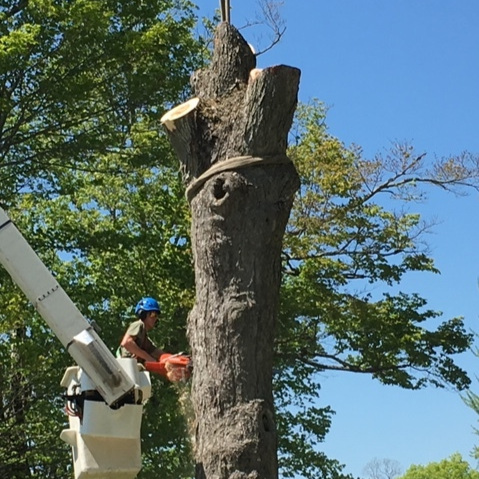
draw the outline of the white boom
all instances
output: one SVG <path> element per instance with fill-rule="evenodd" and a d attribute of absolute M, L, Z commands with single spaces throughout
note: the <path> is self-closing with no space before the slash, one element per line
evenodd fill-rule
<path fill-rule="evenodd" d="M 0 208 L 0 261 L 16 283 L 27 297 L 77 363 L 91 379 L 104 400 L 111 405 L 134 389 L 135 384 L 128 376 L 87 320 L 83 316 L 10 219 L 2 208 Z"/>

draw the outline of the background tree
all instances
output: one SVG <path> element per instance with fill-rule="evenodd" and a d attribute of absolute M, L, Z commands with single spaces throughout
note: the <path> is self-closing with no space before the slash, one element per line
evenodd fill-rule
<path fill-rule="evenodd" d="M 276 395 L 280 441 L 280 464 L 288 470 L 294 469 L 304 477 L 337 477 L 339 465 L 321 454 L 320 445 L 330 425 L 332 410 L 320 402 L 321 372 L 331 370 L 368 374 L 384 383 L 412 389 L 433 385 L 439 387 L 448 385 L 461 390 L 471 382 L 465 371 L 455 364 L 454 355 L 466 351 L 474 338 L 465 328 L 462 317 L 441 321 L 441 313 L 427 308 L 427 302 L 417 294 L 405 294 L 398 289 L 403 276 L 412 271 L 433 274 L 438 272 L 424 242 L 424 234 L 432 227 L 413 211 L 414 202 L 426 200 L 427 186 L 459 191 L 461 187 L 477 188 L 478 169 L 477 159 L 472 155 L 441 159 L 434 164 L 427 162 L 424 154 L 416 154 L 411 146 L 396 144 L 387 157 L 364 158 L 360 149 L 347 147 L 328 133 L 325 121 L 325 109 L 319 102 L 299 107 L 289 152 L 299 172 L 302 186 L 295 200 L 283 247 L 284 268 L 279 327 L 276 343 Z"/>
<path fill-rule="evenodd" d="M 364 467 L 363 472 L 366 479 L 393 479 L 400 475 L 402 471 L 401 465 L 398 461 L 390 459 L 382 459 L 374 458 Z"/>
<path fill-rule="evenodd" d="M 285 321 L 289 320 L 287 329 L 302 339 L 302 349 L 279 340 L 282 356 L 293 357 L 319 369 L 345 370 L 371 374 L 386 384 L 394 384 L 414 389 L 429 383 L 439 386 L 449 382 L 460 389 L 470 383 L 465 372 L 454 364 L 451 355 L 466 350 L 472 338 L 464 329 L 461 317 L 447 320 L 431 331 L 429 324 L 437 323 L 441 313 L 425 309 L 426 301 L 417 294 L 391 293 L 407 272 L 437 273 L 433 259 L 429 256 L 422 236 L 428 228 L 419 215 L 405 210 L 407 204 L 422 199 L 426 191 L 420 186 L 428 183 L 447 187 L 467 183 L 477 188 L 477 159 L 466 164 L 465 158 L 447 159 L 431 167 L 425 160 L 425 155 L 416 155 L 412 147 L 396 145 L 387 158 L 364 159 L 358 150 L 348 150 L 324 128 L 324 109 L 313 106 L 302 109 L 299 118 L 299 142 L 289 150 L 301 175 L 302 189 L 295 203 L 285 242 L 286 275 L 283 290 Z"/>
<path fill-rule="evenodd" d="M 433 462 L 423 466 L 418 465 L 414 465 L 409 468 L 404 475 L 398 479 L 479 479 L 479 471 L 472 469 L 468 463 L 462 459 L 461 454 L 453 454 L 450 458 L 437 462 Z"/>
<path fill-rule="evenodd" d="M 191 35 L 195 21 L 192 4 L 187 1 L 75 1 L 33 0 L 26 2 L 0 1 L 0 200 L 30 242 L 86 316 L 102 326 L 102 336 L 113 349 L 117 346 L 137 299 L 146 294 L 161 296 L 165 315 L 157 342 L 173 349 L 184 348 L 184 321 L 191 302 L 192 279 L 183 196 L 165 138 L 158 134 L 157 120 L 166 106 L 186 93 L 189 71 L 203 59 L 203 45 Z M 65 478 L 71 475 L 69 447 L 57 437 L 64 419 L 59 384 L 63 368 L 72 361 L 2 269 L 0 273 L 1 302 L 0 344 L 2 388 L 0 439 L 1 476 L 16 478 L 37 477 Z M 191 466 L 187 436 L 174 389 L 157 380 L 155 398 L 147 408 L 143 431 L 145 465 L 141 475 L 155 474 L 164 477 L 190 477 Z M 168 413 L 159 414 L 158 401 Z"/>
<path fill-rule="evenodd" d="M 479 396 L 472 389 L 468 389 L 462 397 L 465 404 L 469 407 L 477 414 L 479 414 Z M 479 459 L 479 446 L 474 446 L 472 454 L 475 459 Z M 479 356 L 479 352 L 477 348 L 472 350 L 475 356 Z M 473 429 L 476 435 L 479 435 L 479 430 L 476 426 Z"/>

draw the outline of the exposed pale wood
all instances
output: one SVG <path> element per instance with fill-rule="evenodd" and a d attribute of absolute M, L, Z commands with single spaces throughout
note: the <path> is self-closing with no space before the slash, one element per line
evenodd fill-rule
<path fill-rule="evenodd" d="M 199 98 L 192 98 L 186 102 L 179 105 L 175 107 L 167 112 L 161 117 L 160 122 L 165 125 L 168 130 L 172 131 L 176 130 L 175 121 L 185 116 L 196 108 L 199 102 Z"/>

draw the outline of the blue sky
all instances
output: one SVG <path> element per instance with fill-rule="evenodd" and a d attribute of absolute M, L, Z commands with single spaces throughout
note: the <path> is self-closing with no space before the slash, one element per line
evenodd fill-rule
<path fill-rule="evenodd" d="M 411 142 L 419 153 L 426 152 L 429 159 L 470 151 L 479 154 L 479 1 L 470 0 L 284 0 L 281 12 L 287 28 L 284 38 L 274 49 L 258 59 L 260 68 L 281 63 L 300 68 L 302 72 L 299 97 L 304 102 L 317 97 L 330 107 L 327 122 L 331 133 L 348 145 L 354 143 L 363 147 L 366 157 L 387 150 L 393 141 Z M 479 438 L 472 428 L 478 425 L 475 413 L 465 406 L 456 392 L 434 389 L 412 392 L 380 385 L 367 377 L 336 373 L 324 375 L 321 399 L 322 405 L 330 404 L 336 411 L 331 431 L 322 450 L 346 465 L 346 471 L 361 477 L 364 466 L 374 458 L 397 460 L 405 471 L 411 464 L 423 464 L 444 459 L 458 451 L 475 467 L 477 462 L 468 455 Z M 425 217 L 439 222 L 427 239 L 441 275 L 410 275 L 398 289 L 407 292 L 416 292 L 427 299 L 431 308 L 442 311 L 445 318 L 464 315 L 468 327 L 479 332 L 479 252 L 478 193 L 459 198 L 437 191 L 431 193 L 428 201 L 417 208 Z M 231 0 L 233 25 L 240 27 L 258 11 L 257 0 Z M 469 354 L 458 360 L 473 376 L 479 369 L 479 359 Z M 216 0 L 199 0 L 200 14 L 211 15 L 220 3 Z M 261 31 L 241 30 L 246 39 L 255 46 Z"/>

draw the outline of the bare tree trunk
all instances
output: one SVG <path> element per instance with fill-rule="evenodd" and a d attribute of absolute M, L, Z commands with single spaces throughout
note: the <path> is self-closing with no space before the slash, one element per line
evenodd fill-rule
<path fill-rule="evenodd" d="M 239 32 L 228 23 L 221 23 L 216 31 L 214 56 L 210 68 L 196 72 L 191 79 L 196 98 L 168 112 L 162 120 L 181 163 L 192 213 L 192 240 L 195 260 L 196 303 L 188 318 L 188 332 L 194 364 L 192 395 L 197 424 L 195 440 L 196 479 L 273 479 L 277 477 L 277 443 L 272 392 L 273 342 L 279 295 L 282 239 L 299 180 L 296 170 L 286 155 L 287 138 L 296 105 L 300 71 L 283 65 L 260 70 L 255 69 L 255 56 Z"/>

